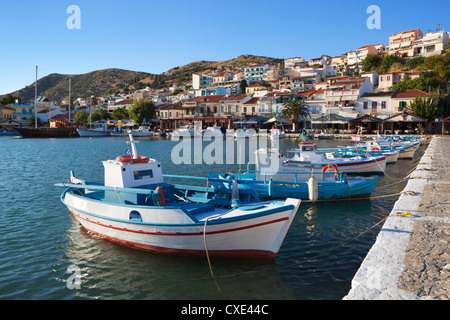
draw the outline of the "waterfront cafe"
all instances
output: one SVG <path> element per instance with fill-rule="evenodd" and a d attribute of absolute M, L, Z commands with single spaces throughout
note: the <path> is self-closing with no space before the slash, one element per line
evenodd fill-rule
<path fill-rule="evenodd" d="M 320 131 L 326 129 L 331 129 L 337 132 L 349 132 L 350 128 L 349 127 L 349 123 L 352 118 L 346 117 L 336 114 L 332 114 L 330 113 L 317 118 L 311 120 L 311 128 L 312 130 L 316 129 Z"/>
<path fill-rule="evenodd" d="M 349 130 L 356 130 L 361 129 L 361 133 L 382 133 L 383 131 L 384 120 L 380 118 L 370 115 L 366 114 L 349 121 Z"/>
<path fill-rule="evenodd" d="M 385 119 L 384 120 L 384 133 L 391 134 L 408 134 L 419 133 L 423 131 L 426 132 L 427 119 L 407 112 L 402 112 L 393 115 Z"/>

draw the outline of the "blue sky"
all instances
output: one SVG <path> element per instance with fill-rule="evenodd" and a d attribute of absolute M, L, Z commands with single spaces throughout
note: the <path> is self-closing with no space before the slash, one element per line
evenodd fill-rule
<path fill-rule="evenodd" d="M 323 54 L 334 56 L 369 44 L 388 43 L 388 38 L 392 33 L 419 28 L 425 33 L 436 28 L 435 24 L 441 24 L 444 30 L 450 30 L 449 1 L 351 0 L 332 1 L 276 0 L 191 0 L 187 1 L 125 0 L 18 0 L 2 2 L 0 6 L 0 94 L 10 93 L 34 82 L 35 66 L 39 66 L 38 78 L 54 73 L 69 74 L 79 74 L 107 68 L 116 68 L 153 73 L 158 73 L 198 60 L 225 60 L 234 58 L 242 54 L 249 54 L 282 58 L 302 56 L 308 59 L 317 57 Z M 365 12 L 370 5 L 378 5 L 381 10 L 381 29 L 369 30 L 365 24 L 370 15 Z M 66 23 L 71 15 L 66 12 L 69 5 L 77 5 L 80 9 L 81 30 L 68 30 Z"/>

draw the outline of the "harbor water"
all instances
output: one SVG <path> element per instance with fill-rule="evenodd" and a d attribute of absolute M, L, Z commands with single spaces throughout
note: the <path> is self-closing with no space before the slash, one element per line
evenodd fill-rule
<path fill-rule="evenodd" d="M 171 256 L 138 251 L 109 242 L 86 232 L 72 217 L 59 199 L 63 189 L 54 186 L 55 183 L 66 182 L 72 169 L 77 177 L 89 181 L 103 181 L 102 160 L 112 159 L 126 152 L 126 137 L 55 139 L 27 139 L 4 135 L 0 140 L 0 148 L 3 159 L 0 164 L 0 299 L 72 300 L 77 299 L 150 299 L 155 300 L 202 299 L 303 300 L 342 299 L 349 291 L 353 277 L 373 243 L 382 225 L 381 221 L 388 215 L 394 204 L 407 181 L 403 179 L 413 168 L 423 152 L 424 146 L 417 151 L 413 160 L 402 160 L 386 166 L 386 174 L 379 177 L 372 199 L 310 203 L 302 203 L 276 259 L 272 261 L 240 258 L 211 258 L 211 270 L 205 257 L 187 257 Z M 235 173 L 246 165 L 232 164 L 174 164 L 170 152 L 179 142 L 157 137 L 147 138 L 139 138 L 138 153 L 160 160 L 165 174 L 207 177 L 209 170 L 216 174 L 230 172 Z M 349 144 L 349 140 L 314 140 L 320 148 Z M 299 140 L 283 138 L 280 142 L 280 151 L 295 148 Z M 234 158 L 243 154 L 235 150 Z M 210 278 L 213 270 L 215 281 Z M 204 141 L 203 149 L 209 144 Z"/>

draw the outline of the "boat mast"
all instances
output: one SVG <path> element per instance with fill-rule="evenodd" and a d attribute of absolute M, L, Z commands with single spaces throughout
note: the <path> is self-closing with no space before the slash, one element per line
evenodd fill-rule
<path fill-rule="evenodd" d="M 37 80 L 38 66 L 36 66 L 36 73 L 35 90 L 35 104 L 34 108 L 35 114 L 35 128 L 37 128 Z"/>
<path fill-rule="evenodd" d="M 70 126 L 71 114 L 71 109 L 70 111 L 71 107 L 71 78 L 69 78 L 69 117 L 68 121 Z"/>

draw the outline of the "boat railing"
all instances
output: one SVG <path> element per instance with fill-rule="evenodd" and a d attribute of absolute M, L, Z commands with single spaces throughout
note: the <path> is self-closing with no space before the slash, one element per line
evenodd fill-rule
<path fill-rule="evenodd" d="M 274 183 L 292 183 L 295 185 L 300 184 L 298 183 L 307 181 L 307 179 L 299 177 L 306 176 L 311 176 L 313 172 L 314 176 L 322 176 L 323 181 L 331 181 L 333 179 L 325 179 L 325 177 L 333 176 L 336 178 L 333 181 L 337 181 L 341 182 L 344 181 L 344 176 L 342 172 L 324 172 L 320 171 L 304 172 L 284 172 L 286 171 L 278 172 L 273 172 L 256 170 L 240 169 L 238 172 L 238 183 L 252 183 L 245 179 L 241 179 L 242 175 L 246 173 L 252 173 L 259 174 L 265 178 L 262 180 L 255 180 L 252 182 L 263 182 L 265 185 L 271 181 Z M 294 175 L 294 181 L 275 181 L 270 177 L 276 174 L 285 174 Z"/>

